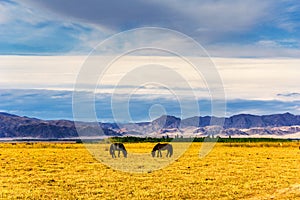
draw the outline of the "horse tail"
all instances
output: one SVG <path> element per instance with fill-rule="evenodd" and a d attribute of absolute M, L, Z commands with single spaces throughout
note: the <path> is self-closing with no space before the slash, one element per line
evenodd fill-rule
<path fill-rule="evenodd" d="M 170 152 L 169 156 L 170 158 L 173 154 L 173 148 L 171 144 L 169 144 L 169 154 Z"/>

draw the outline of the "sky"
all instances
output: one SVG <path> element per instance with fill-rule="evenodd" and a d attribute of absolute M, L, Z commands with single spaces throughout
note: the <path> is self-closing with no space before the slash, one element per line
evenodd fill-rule
<path fill-rule="evenodd" d="M 0 97 L 2 101 L 0 111 L 46 119 L 73 119 L 74 99 L 72 99 L 78 78 L 95 51 L 98 56 L 107 56 L 107 52 L 117 54 L 121 51 L 133 49 L 137 46 L 163 47 L 181 52 L 189 59 L 201 63 L 203 58 L 195 56 L 196 49 L 191 48 L 186 39 L 189 38 L 200 45 L 206 57 L 207 67 L 215 69 L 220 80 L 209 81 L 205 74 L 198 76 L 191 66 L 177 55 L 165 54 L 154 55 L 148 52 L 130 53 L 115 61 L 106 71 L 96 89 L 89 85 L 95 97 L 95 105 L 99 121 L 114 121 L 116 117 L 121 121 L 146 121 L 164 114 L 186 117 L 211 114 L 212 100 L 220 101 L 213 94 L 216 81 L 226 101 L 226 111 L 217 114 L 229 116 L 240 113 L 267 114 L 289 112 L 300 115 L 300 90 L 299 86 L 300 64 L 300 3 L 296 0 L 283 0 L 279 1 L 265 0 L 204 0 L 200 1 L 192 0 L 187 1 L 171 0 L 160 1 L 156 0 L 149 1 L 133 0 L 124 1 L 80 0 L 67 1 L 11 0 L 1 0 L 0 5 Z M 131 29 L 153 27 L 163 28 L 163 34 L 150 34 L 146 31 L 127 38 Z M 109 47 L 97 52 L 97 48 L 114 36 L 119 42 L 109 43 Z M 199 103 L 199 109 L 187 106 L 193 104 L 193 100 Z M 125 96 L 130 99 L 125 107 L 121 108 Z M 178 34 L 182 34 L 182 40 L 177 39 Z M 140 79 L 149 81 L 143 83 Z M 127 113 L 132 116 L 128 119 Z"/>

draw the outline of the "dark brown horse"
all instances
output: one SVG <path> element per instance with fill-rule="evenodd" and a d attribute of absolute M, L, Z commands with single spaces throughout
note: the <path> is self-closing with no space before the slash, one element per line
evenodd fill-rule
<path fill-rule="evenodd" d="M 167 143 L 165 144 L 157 143 L 159 144 L 156 144 L 152 150 L 151 155 L 152 153 L 152 157 L 155 157 L 155 153 L 157 150 L 158 154 L 157 152 L 157 157 L 162 157 L 162 155 L 161 151 L 163 150 L 167 150 L 167 154 L 166 157 L 171 157 L 173 154 L 173 149 L 172 145 Z"/>
<path fill-rule="evenodd" d="M 119 143 L 114 143 L 110 145 L 110 153 L 112 157 L 112 158 L 116 158 L 115 151 L 118 151 L 118 157 L 120 157 L 120 152 L 121 150 L 125 158 L 127 157 L 127 151 L 124 145 L 125 144 Z"/>

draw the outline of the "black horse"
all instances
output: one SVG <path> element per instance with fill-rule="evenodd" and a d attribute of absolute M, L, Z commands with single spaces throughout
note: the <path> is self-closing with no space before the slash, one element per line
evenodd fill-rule
<path fill-rule="evenodd" d="M 167 154 L 166 157 L 171 157 L 173 154 L 173 148 L 171 144 L 163 144 L 159 143 L 157 144 L 156 144 L 152 150 L 151 155 L 152 153 L 152 157 L 155 157 L 155 152 L 158 151 L 157 156 L 158 157 L 162 157 L 162 155 L 161 151 L 163 150 L 167 150 Z"/>
<path fill-rule="evenodd" d="M 124 145 L 125 144 L 119 143 L 114 143 L 110 145 L 110 153 L 112 157 L 112 158 L 116 158 L 115 151 L 118 151 L 118 157 L 120 157 L 120 152 L 121 150 L 125 158 L 127 157 L 127 151 Z"/>

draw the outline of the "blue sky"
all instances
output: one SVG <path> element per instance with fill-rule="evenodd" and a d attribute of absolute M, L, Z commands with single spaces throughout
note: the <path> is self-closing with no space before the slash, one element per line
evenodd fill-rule
<path fill-rule="evenodd" d="M 17 114 L 38 117 L 47 119 L 63 118 L 72 119 L 72 99 L 71 93 L 79 71 L 87 56 L 96 45 L 114 34 L 134 28 L 147 27 L 158 27 L 167 28 L 181 32 L 192 38 L 204 47 L 207 51 L 219 72 L 222 79 L 227 100 L 227 115 L 242 113 L 263 114 L 286 112 L 300 114 L 300 91 L 298 78 L 300 74 L 300 3 L 296 0 L 266 1 L 256 0 L 204 0 L 200 1 L 194 0 L 187 1 L 171 0 L 160 1 L 156 0 L 148 1 L 135 0 L 123 1 L 82 0 L 64 1 L 55 0 L 49 1 L 27 0 L 20 1 L 8 0 L 1 0 L 0 5 L 0 98 L 6 102 L 1 105 L 0 110 Z M 161 96 L 153 95 L 151 101 L 136 99 L 132 100 L 133 119 L 139 121 L 149 118 L 149 109 L 153 103 L 161 102 L 168 114 L 179 115 L 179 110 L 173 100 L 168 100 Z M 99 120 L 113 121 L 107 99 L 96 103 L 106 110 L 104 114 L 99 115 Z M 206 106 L 208 101 L 207 97 L 199 99 L 201 110 L 200 115 L 210 114 Z M 108 81 L 104 94 L 112 92 L 111 82 Z M 150 41 L 152 37 L 145 35 L 135 40 Z M 123 70 L 127 69 L 129 64 L 119 63 Z M 171 43 L 173 38 L 169 38 L 165 43 Z M 108 78 L 115 77 L 116 72 Z M 191 111 L 188 115 L 195 114 Z"/>

